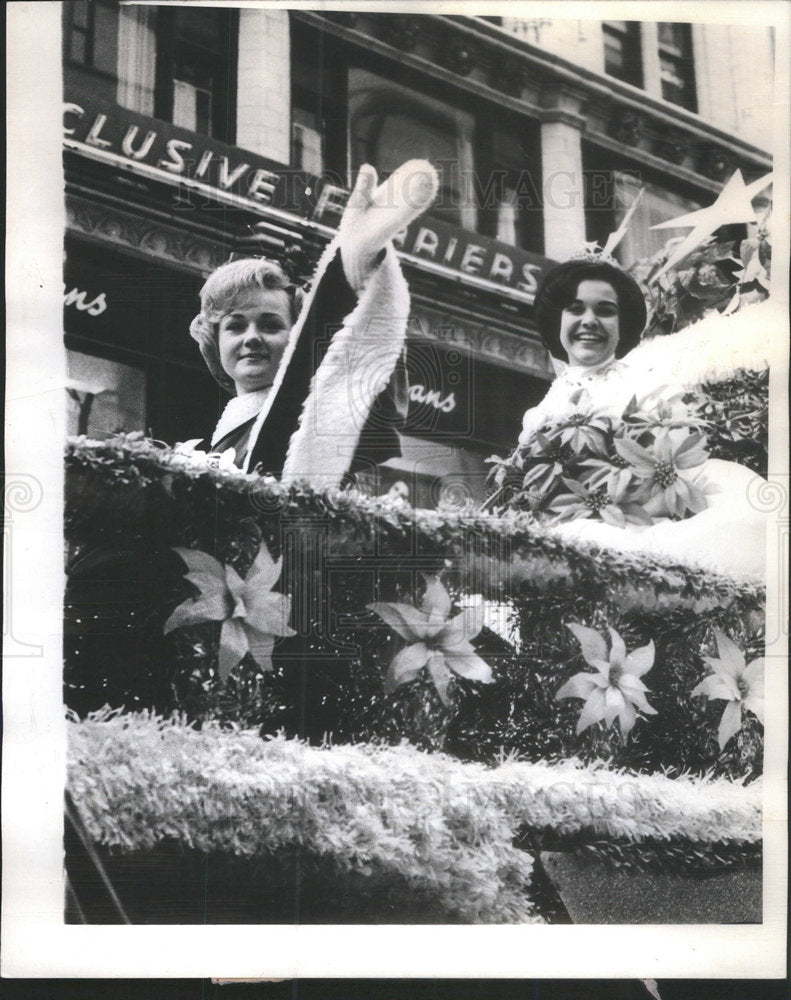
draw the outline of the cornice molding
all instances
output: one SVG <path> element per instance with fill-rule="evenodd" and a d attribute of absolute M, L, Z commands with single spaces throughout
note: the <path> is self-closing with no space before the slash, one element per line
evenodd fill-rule
<path fill-rule="evenodd" d="M 65 200 L 68 231 L 89 238 L 95 242 L 120 248 L 146 260 L 154 258 L 195 274 L 205 275 L 227 259 L 227 250 L 219 243 L 156 220 L 152 220 L 131 212 L 93 202 L 68 193 Z"/>
<path fill-rule="evenodd" d="M 738 167 L 748 176 L 767 172 L 772 167 L 772 156 L 734 135 L 725 132 L 689 112 L 614 80 L 577 67 L 572 63 L 472 16 L 419 15 L 410 17 L 360 14 L 351 22 L 334 13 L 294 10 L 291 15 L 378 55 L 472 93 L 503 108 L 543 121 L 561 121 L 586 132 L 586 139 L 635 163 L 675 175 L 703 191 L 718 191 L 728 172 Z M 561 90 L 583 99 L 577 113 L 569 108 L 546 107 L 546 93 Z M 467 53 L 457 67 L 448 53 Z M 629 138 L 636 129 L 635 142 Z"/>

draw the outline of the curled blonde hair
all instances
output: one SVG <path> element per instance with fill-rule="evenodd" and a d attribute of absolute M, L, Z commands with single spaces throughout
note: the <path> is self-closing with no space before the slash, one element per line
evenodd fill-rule
<path fill-rule="evenodd" d="M 243 293 L 251 289 L 270 290 L 282 289 L 287 292 L 291 302 L 292 326 L 300 312 L 304 298 L 303 290 L 293 285 L 284 271 L 276 262 L 263 258 L 252 258 L 227 262 L 215 270 L 208 278 L 200 291 L 201 311 L 191 322 L 189 331 L 192 338 L 197 342 L 202 355 L 212 375 L 226 391 L 235 394 L 234 383 L 222 368 L 219 351 L 219 326 L 221 318 L 230 311 L 233 303 Z"/>

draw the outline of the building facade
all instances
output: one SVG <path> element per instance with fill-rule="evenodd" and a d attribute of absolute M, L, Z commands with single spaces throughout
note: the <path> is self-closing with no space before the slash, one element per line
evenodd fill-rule
<path fill-rule="evenodd" d="M 383 175 L 411 157 L 428 157 L 440 171 L 441 191 L 432 212 L 412 225 L 398 242 L 413 301 L 407 352 L 411 404 L 403 459 L 391 463 L 379 486 L 405 478 L 417 503 L 432 506 L 444 496 L 482 495 L 487 456 L 514 444 L 524 410 L 541 398 L 551 374 L 531 317 L 534 292 L 545 269 L 590 239 L 602 242 L 620 221 L 640 186 L 646 191 L 619 252 L 625 265 L 656 251 L 674 231 L 650 232 L 650 226 L 710 203 L 737 167 L 748 183 L 770 170 L 774 38 L 771 29 L 702 25 L 218 8 L 198 6 L 119 6 L 106 0 L 74 0 L 63 5 L 64 130 L 67 224 L 65 243 L 64 317 L 74 432 L 141 430 L 170 443 L 208 433 L 225 402 L 188 334 L 203 279 L 252 231 L 264 253 L 297 246 L 314 262 L 332 235 L 356 170 L 368 161 Z"/>

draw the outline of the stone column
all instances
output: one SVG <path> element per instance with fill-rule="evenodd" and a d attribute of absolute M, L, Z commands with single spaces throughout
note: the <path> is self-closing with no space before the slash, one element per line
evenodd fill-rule
<path fill-rule="evenodd" d="M 242 8 L 239 13 L 237 116 L 237 146 L 287 165 L 290 159 L 291 107 L 290 88 L 290 44 L 289 15 L 287 11 Z"/>
<path fill-rule="evenodd" d="M 556 260 L 564 260 L 572 251 L 580 249 L 586 238 L 583 170 L 581 138 L 586 123 L 581 113 L 583 96 L 566 87 L 555 87 L 542 92 L 541 138 L 543 211 L 545 255 Z"/>

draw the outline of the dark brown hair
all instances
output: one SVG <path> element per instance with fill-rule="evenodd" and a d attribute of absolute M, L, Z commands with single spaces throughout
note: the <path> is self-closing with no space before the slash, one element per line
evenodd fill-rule
<path fill-rule="evenodd" d="M 568 356 L 560 341 L 561 314 L 576 298 L 580 283 L 587 280 L 599 280 L 608 283 L 616 293 L 619 310 L 619 339 L 615 354 L 619 358 L 623 357 L 638 344 L 647 319 L 647 313 L 644 294 L 635 280 L 618 268 L 604 261 L 571 260 L 557 266 L 547 274 L 537 292 L 534 305 L 535 320 L 541 337 L 550 354 L 561 360 L 568 361 Z"/>

